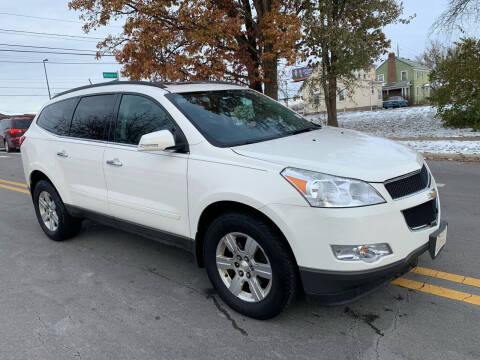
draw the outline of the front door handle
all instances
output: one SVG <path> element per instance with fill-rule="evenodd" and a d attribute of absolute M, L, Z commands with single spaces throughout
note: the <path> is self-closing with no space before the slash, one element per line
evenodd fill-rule
<path fill-rule="evenodd" d="M 105 162 L 109 165 L 120 167 L 123 165 L 122 162 L 121 163 L 118 159 L 114 159 L 112 160 L 108 160 Z"/>
<path fill-rule="evenodd" d="M 68 157 L 68 155 L 65 150 L 60 151 L 62 152 L 57 152 L 57 156 L 63 157 L 66 158 Z"/>

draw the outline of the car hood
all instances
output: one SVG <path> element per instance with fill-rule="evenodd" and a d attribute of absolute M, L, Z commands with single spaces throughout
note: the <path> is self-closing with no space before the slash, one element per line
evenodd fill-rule
<path fill-rule="evenodd" d="M 241 155 L 266 161 L 288 167 L 295 167 L 345 177 L 359 179 L 370 182 L 380 182 L 418 170 L 423 165 L 423 157 L 412 149 L 389 140 L 371 136 L 356 131 L 327 127 L 313 131 L 257 143 L 233 147 L 233 151 Z"/>

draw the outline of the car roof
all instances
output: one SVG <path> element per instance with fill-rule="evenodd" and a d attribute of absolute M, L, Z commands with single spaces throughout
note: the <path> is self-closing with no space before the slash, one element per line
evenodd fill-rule
<path fill-rule="evenodd" d="M 128 89 L 132 86 L 144 86 L 155 87 L 163 90 L 168 93 L 181 93 L 188 92 L 209 91 L 235 89 L 244 89 L 245 87 L 229 82 L 215 81 L 200 81 L 178 82 L 173 82 L 169 83 L 161 82 L 135 81 L 114 81 L 103 83 L 88 85 L 71 89 L 55 95 L 52 99 L 63 97 L 68 94 L 75 95 L 72 93 L 81 92 L 77 95 L 88 95 L 90 89 L 110 87 L 112 91 L 121 91 L 120 89 L 116 89 L 113 87 L 124 87 Z"/>

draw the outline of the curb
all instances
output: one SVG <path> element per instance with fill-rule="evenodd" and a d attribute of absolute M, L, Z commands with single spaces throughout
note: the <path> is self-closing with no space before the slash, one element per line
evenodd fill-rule
<path fill-rule="evenodd" d="M 440 161 L 449 161 L 470 162 L 480 162 L 480 154 L 445 154 L 427 153 L 423 153 L 424 157 L 427 160 Z"/>

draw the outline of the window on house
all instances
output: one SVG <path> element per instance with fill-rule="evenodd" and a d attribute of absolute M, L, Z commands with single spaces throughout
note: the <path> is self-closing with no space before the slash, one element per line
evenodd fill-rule
<path fill-rule="evenodd" d="M 363 76 L 364 81 L 367 77 L 367 75 L 365 72 L 363 75 Z"/>
<path fill-rule="evenodd" d="M 416 95 L 418 98 L 419 94 L 419 87 L 416 87 Z"/>
<path fill-rule="evenodd" d="M 317 93 L 313 95 L 313 101 L 314 105 L 319 106 L 320 104 L 320 94 Z"/>
<path fill-rule="evenodd" d="M 383 82 L 384 82 L 384 74 L 380 74 L 377 76 L 377 80 Z"/>
<path fill-rule="evenodd" d="M 345 89 L 341 89 L 338 94 L 339 94 L 338 96 L 338 100 L 341 101 L 345 101 Z"/>
<path fill-rule="evenodd" d="M 401 74 L 401 80 L 403 81 L 407 81 L 408 79 L 407 71 L 402 71 Z"/>
<path fill-rule="evenodd" d="M 379 89 L 377 90 L 378 94 L 378 99 L 382 99 L 383 98 L 382 95 L 382 90 Z"/>
<path fill-rule="evenodd" d="M 371 95 L 374 95 L 374 91 L 375 93 L 374 89 L 374 85 L 372 84 L 371 83 L 370 88 Z"/>

